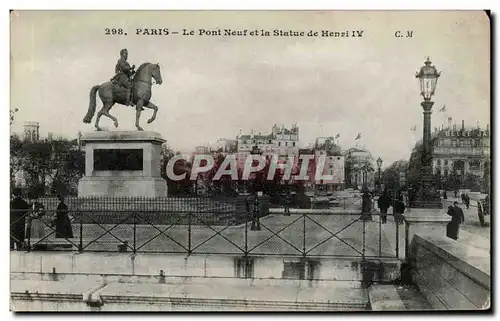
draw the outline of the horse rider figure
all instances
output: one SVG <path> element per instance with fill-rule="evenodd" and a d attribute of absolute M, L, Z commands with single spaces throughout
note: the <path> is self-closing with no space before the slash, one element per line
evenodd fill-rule
<path fill-rule="evenodd" d="M 122 49 L 120 52 L 120 58 L 117 62 L 115 69 L 115 76 L 110 80 L 114 83 L 116 83 L 126 89 L 126 100 L 125 105 L 132 106 L 133 104 L 131 95 L 132 81 L 131 79 L 135 72 L 135 65 L 130 66 L 130 65 L 127 61 L 128 57 L 128 53 L 127 49 Z"/>

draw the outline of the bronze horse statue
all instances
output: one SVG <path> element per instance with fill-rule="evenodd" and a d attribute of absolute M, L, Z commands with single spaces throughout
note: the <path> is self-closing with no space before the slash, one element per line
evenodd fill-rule
<path fill-rule="evenodd" d="M 144 107 L 154 110 L 152 117 L 146 123 L 152 123 L 156 118 L 158 107 L 150 101 L 152 94 L 151 88 L 153 83 L 152 80 L 153 78 L 157 84 L 162 84 L 162 79 L 159 64 L 143 63 L 137 70 L 133 79 L 132 92 L 132 100 L 136 107 L 136 121 L 135 126 L 140 131 L 144 130 L 139 125 L 140 114 Z M 127 96 L 126 89 L 110 81 L 102 84 L 94 86 L 90 91 L 90 102 L 88 111 L 83 120 L 84 123 L 91 123 L 96 110 L 96 93 L 99 92 L 99 96 L 103 104 L 102 108 L 97 114 L 95 125 L 96 129 L 100 132 L 99 122 L 100 118 L 104 115 L 113 120 L 115 127 L 118 127 L 118 120 L 108 112 L 115 103 L 126 104 Z"/>

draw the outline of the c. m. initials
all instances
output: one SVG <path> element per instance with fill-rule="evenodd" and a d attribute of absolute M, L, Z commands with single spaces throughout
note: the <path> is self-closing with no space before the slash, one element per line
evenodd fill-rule
<path fill-rule="evenodd" d="M 413 36 L 413 30 L 409 31 L 406 31 L 406 35 L 404 32 L 398 30 L 398 31 L 395 32 L 395 37 L 398 38 L 412 38 Z"/>

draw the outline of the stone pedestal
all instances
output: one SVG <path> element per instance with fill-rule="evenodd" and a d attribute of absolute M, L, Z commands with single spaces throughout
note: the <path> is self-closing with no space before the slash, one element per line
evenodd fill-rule
<path fill-rule="evenodd" d="M 78 197 L 97 197 L 101 196 L 118 197 L 167 197 L 167 185 L 160 172 L 161 152 L 161 144 L 165 142 L 157 132 L 138 132 L 118 131 L 116 132 L 93 132 L 84 134 L 81 140 L 85 145 L 85 175 L 78 183 Z"/>

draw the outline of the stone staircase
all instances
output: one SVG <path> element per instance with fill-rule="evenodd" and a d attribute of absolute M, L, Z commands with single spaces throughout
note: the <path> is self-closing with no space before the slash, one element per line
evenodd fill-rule
<path fill-rule="evenodd" d="M 259 281 L 255 282 L 247 279 L 233 279 L 228 282 L 223 279 L 207 281 L 208 280 L 184 278 L 164 280 L 165 283 L 79 282 L 20 280 L 11 280 L 11 310 L 16 311 L 157 311 L 360 311 L 367 310 L 369 306 L 368 291 L 353 284 L 340 281 L 330 281 L 308 285 L 302 282 L 290 282 L 290 280 L 273 280 L 272 285 Z"/>

